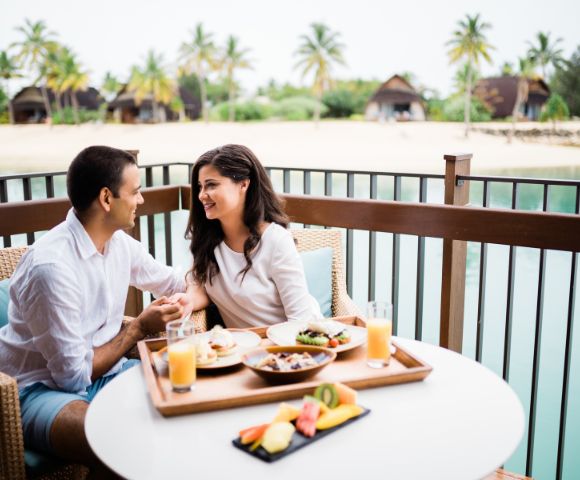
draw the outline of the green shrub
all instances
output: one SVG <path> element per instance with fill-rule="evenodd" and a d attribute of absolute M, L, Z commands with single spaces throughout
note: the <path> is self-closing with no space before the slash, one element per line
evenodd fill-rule
<path fill-rule="evenodd" d="M 305 97 L 297 96 L 283 99 L 273 105 L 272 112 L 273 116 L 284 120 L 295 121 L 307 120 L 312 118 L 318 101 L 310 97 Z M 322 117 L 327 114 L 328 109 L 324 104 L 320 104 L 320 111 Z"/>
<path fill-rule="evenodd" d="M 357 101 L 353 92 L 345 89 L 341 89 L 339 90 L 334 90 L 326 92 L 323 96 L 322 101 L 325 106 L 329 108 L 325 116 L 333 118 L 345 118 L 349 117 L 356 111 Z"/>
<path fill-rule="evenodd" d="M 75 124 L 73 109 L 72 107 L 64 107 L 61 112 L 57 110 L 53 110 L 52 121 L 53 124 L 63 124 L 70 125 Z M 79 109 L 78 111 L 79 119 L 80 123 L 96 122 L 102 119 L 100 112 L 91 110 Z"/>
<path fill-rule="evenodd" d="M 556 93 L 551 94 L 542 111 L 540 119 L 543 122 L 550 120 L 554 122 L 564 120 L 569 118 L 569 110 L 568 106 L 562 97 Z"/>
<path fill-rule="evenodd" d="M 444 101 L 442 111 L 442 120 L 460 122 L 464 121 L 464 96 L 452 96 Z M 491 114 L 478 98 L 472 96 L 471 103 L 470 120 L 473 122 L 482 122 L 491 120 Z"/>
<path fill-rule="evenodd" d="M 8 124 L 10 123 L 9 118 L 9 114 L 8 110 L 3 110 L 5 111 L 0 112 L 0 124 Z"/>
<path fill-rule="evenodd" d="M 247 101 L 249 102 L 236 103 L 234 109 L 236 121 L 242 121 L 263 120 L 269 118 L 271 111 L 270 105 L 264 105 L 254 101 Z M 213 107 L 210 113 L 211 120 L 226 121 L 229 119 L 229 102 L 222 102 Z"/>
<path fill-rule="evenodd" d="M 427 111 L 426 113 L 429 120 L 436 121 L 444 121 L 445 119 L 443 109 L 444 109 L 445 101 L 441 99 L 437 98 L 432 98 L 427 101 Z"/>

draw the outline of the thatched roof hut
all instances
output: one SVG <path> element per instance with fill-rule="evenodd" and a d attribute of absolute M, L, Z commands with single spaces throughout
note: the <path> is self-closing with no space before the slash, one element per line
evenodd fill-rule
<path fill-rule="evenodd" d="M 152 95 L 148 95 L 137 105 L 134 92 L 129 92 L 125 86 L 121 90 L 113 101 L 108 104 L 108 111 L 122 123 L 146 123 L 154 121 L 153 116 L 153 99 Z M 184 112 L 187 117 L 192 120 L 199 118 L 201 110 L 201 104 L 200 99 L 195 97 L 185 88 L 179 86 L 179 94 L 184 106 Z M 160 104 L 160 109 L 161 121 L 175 121 L 179 119 L 179 114 L 170 109 L 168 105 Z"/>
<path fill-rule="evenodd" d="M 490 110 L 493 118 L 505 118 L 512 115 L 516 100 L 518 83 L 520 77 L 514 76 L 504 76 L 502 77 L 496 77 L 480 79 L 476 84 L 474 91 L 474 95 L 478 97 Z M 520 116 L 532 120 L 538 120 L 543 105 L 547 100 L 550 95 L 550 90 L 547 84 L 541 79 L 528 79 L 529 92 L 527 101 L 521 107 Z"/>
<path fill-rule="evenodd" d="M 14 113 L 14 117 L 15 123 L 40 123 L 44 121 L 47 115 L 40 87 L 31 86 L 23 88 L 15 95 L 11 101 Z M 90 87 L 84 91 L 76 91 L 76 97 L 78 102 L 79 108 L 87 110 L 98 110 L 100 105 L 105 101 L 94 87 Z M 60 95 L 60 103 L 63 108 L 70 105 L 70 92 L 68 91 Z M 52 89 L 47 88 L 48 99 L 51 105 L 56 104 L 56 96 Z"/>
<path fill-rule="evenodd" d="M 425 112 L 421 97 L 408 81 L 398 75 L 394 75 L 385 82 L 384 82 L 368 101 L 365 111 L 365 118 L 368 120 L 395 120 L 399 121 L 414 120 L 425 120 Z"/>

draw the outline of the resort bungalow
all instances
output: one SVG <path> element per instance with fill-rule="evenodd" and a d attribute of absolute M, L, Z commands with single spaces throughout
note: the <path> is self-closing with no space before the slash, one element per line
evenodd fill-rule
<path fill-rule="evenodd" d="M 402 77 L 398 75 L 394 75 L 379 87 L 379 88 L 368 101 L 365 111 L 365 118 L 368 120 L 391 120 L 404 121 L 413 120 L 411 121 L 425 120 L 425 112 L 421 97 L 411 85 Z"/>
<path fill-rule="evenodd" d="M 14 96 L 11 102 L 13 107 L 15 123 L 23 124 L 44 122 L 47 116 L 44 101 L 40 87 L 30 86 L 24 88 Z M 91 110 L 98 110 L 100 105 L 105 101 L 94 87 L 90 87 L 84 91 L 77 91 L 76 96 L 78 103 L 80 109 Z M 63 108 L 71 106 L 69 92 L 65 92 L 60 97 L 60 103 Z M 47 88 L 47 93 L 50 104 L 54 105 L 56 101 L 56 96 L 52 89 Z"/>
<path fill-rule="evenodd" d="M 154 122 L 152 95 L 148 95 L 137 105 L 134 92 L 129 92 L 125 86 L 108 106 L 108 111 L 118 122 L 131 124 L 136 123 L 150 123 Z M 201 109 L 201 104 L 200 99 L 195 97 L 185 88 L 179 86 L 179 94 L 184 106 L 184 113 L 186 117 L 192 120 L 199 118 Z M 175 121 L 179 120 L 179 113 L 174 111 L 167 104 L 159 104 L 160 110 L 159 121 L 163 122 L 168 121 Z"/>
<path fill-rule="evenodd" d="M 519 77 L 515 76 L 497 77 L 480 79 L 475 86 L 474 93 L 490 110 L 492 114 L 492 118 L 505 118 L 512 115 L 517 95 L 517 86 Z M 541 79 L 527 79 L 529 90 L 527 101 L 522 104 L 520 108 L 520 117 L 530 120 L 538 120 L 542 107 L 547 100 L 550 94 L 550 90 L 547 84 Z"/>

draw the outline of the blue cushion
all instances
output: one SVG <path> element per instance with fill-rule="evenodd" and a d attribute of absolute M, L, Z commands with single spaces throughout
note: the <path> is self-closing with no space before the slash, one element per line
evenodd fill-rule
<path fill-rule="evenodd" d="M 50 472 L 67 465 L 67 462 L 61 460 L 56 457 L 43 453 L 28 449 L 24 449 L 24 453 L 25 465 L 27 476 L 39 476 L 43 473 Z"/>
<path fill-rule="evenodd" d="M 0 329 L 8 323 L 8 313 L 9 291 L 9 279 L 0 280 Z"/>
<path fill-rule="evenodd" d="M 304 270 L 309 293 L 316 299 L 320 306 L 322 315 L 326 318 L 332 317 L 332 312 L 331 308 L 332 304 L 332 248 L 326 247 L 317 250 L 302 252 L 300 254 L 304 266 Z"/>

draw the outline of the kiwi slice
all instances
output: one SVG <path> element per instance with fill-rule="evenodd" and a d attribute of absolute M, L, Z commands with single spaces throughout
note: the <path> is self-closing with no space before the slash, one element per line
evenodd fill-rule
<path fill-rule="evenodd" d="M 339 396 L 337 391 L 333 384 L 323 383 L 317 387 L 314 393 L 314 397 L 321 401 L 325 404 L 330 408 L 334 408 L 338 405 L 339 401 Z"/>

